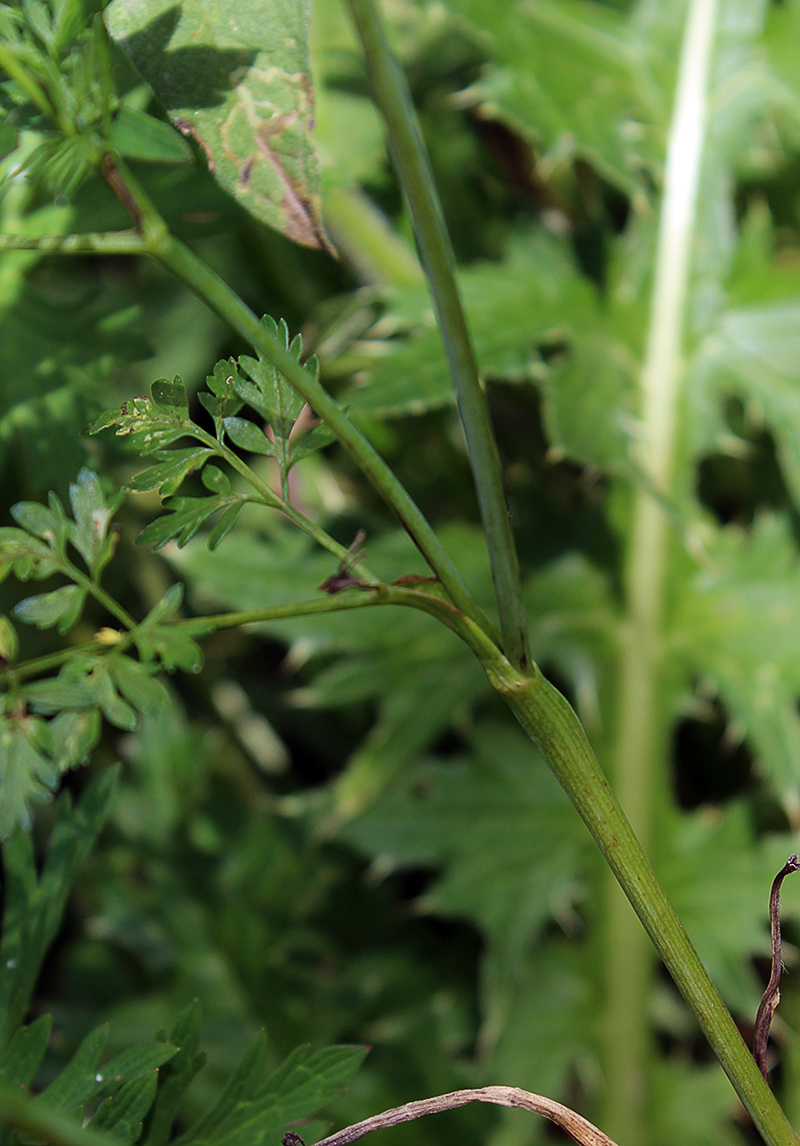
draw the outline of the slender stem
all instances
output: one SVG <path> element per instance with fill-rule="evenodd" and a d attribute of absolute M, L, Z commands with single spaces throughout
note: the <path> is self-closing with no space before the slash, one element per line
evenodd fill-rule
<path fill-rule="evenodd" d="M 652 496 L 651 489 L 671 503 L 674 483 L 676 430 L 691 252 L 706 118 L 706 95 L 714 42 L 717 0 L 690 0 L 678 72 L 673 118 L 670 129 L 645 359 L 642 371 L 642 430 L 637 459 L 649 482 L 636 493 L 626 569 L 628 616 L 621 666 L 613 775 L 615 790 L 645 849 L 649 849 L 654 792 L 664 748 L 663 714 L 660 709 L 663 611 L 667 580 L 669 525 L 662 503 Z M 604 1071 L 606 1083 L 604 1124 L 623 1141 L 646 1141 L 647 1099 L 645 1083 L 650 1046 L 646 1007 L 652 979 L 652 960 L 637 924 L 609 877 L 606 920 Z"/>
<path fill-rule="evenodd" d="M 130 631 L 137 627 L 137 621 L 125 610 L 98 584 L 83 573 L 69 561 L 65 561 L 63 568 L 64 573 L 89 593 L 113 616 Z"/>
<path fill-rule="evenodd" d="M 373 1116 L 322 1139 L 316 1146 L 347 1146 L 374 1131 L 389 1128 L 425 1116 L 458 1108 L 471 1103 L 480 1102 L 527 1110 L 545 1117 L 560 1127 L 581 1146 L 615 1146 L 614 1142 L 598 1128 L 571 1109 L 546 1097 L 528 1092 L 515 1087 L 499 1086 L 489 1086 L 481 1088 L 458 1091 L 430 1098 L 414 1101 Z M 283 1136 L 282 1146 L 306 1146 L 296 1133 L 290 1132 Z"/>
<path fill-rule="evenodd" d="M 120 232 L 94 232 L 63 235 L 48 235 L 34 236 L 10 234 L 0 234 L 0 252 L 33 250 L 42 253 L 55 253 L 63 255 L 83 255 L 87 254 L 108 255 L 142 255 L 147 253 L 145 242 L 136 231 L 122 231 Z"/>
<path fill-rule="evenodd" d="M 324 530 L 285 499 L 281 497 L 265 482 L 232 450 L 216 438 L 199 427 L 192 425 L 191 434 L 213 450 L 217 457 L 223 458 L 258 494 L 263 503 L 270 508 L 278 510 L 318 544 L 342 561 L 349 557 L 348 549 L 337 542 Z M 361 579 L 377 584 L 377 580 L 365 565 L 355 561 L 349 566 Z"/>
<path fill-rule="evenodd" d="M 384 215 L 359 188 L 334 185 L 326 190 L 324 196 L 324 211 L 326 227 L 330 230 L 338 248 L 344 252 L 366 282 L 394 286 L 418 286 L 424 279 L 412 248 L 391 227 Z"/>
<path fill-rule="evenodd" d="M 632 828 L 597 761 L 577 717 L 566 700 L 539 672 L 526 678 L 495 653 L 481 661 L 493 686 L 506 700 L 525 730 L 536 744 L 583 819 L 673 979 L 696 1018 L 734 1088 L 769 1146 L 798 1146 L 798 1139 L 772 1094 L 664 892 Z"/>
<path fill-rule="evenodd" d="M 361 39 L 373 96 L 384 119 L 396 168 L 409 206 L 419 253 L 431 290 L 467 444 L 491 562 L 504 648 L 512 663 L 525 667 L 529 660 L 526 623 L 515 544 L 503 488 L 501 467 L 486 397 L 479 378 L 477 361 L 456 281 L 452 249 L 405 78 L 389 46 L 375 0 L 347 0 Z"/>

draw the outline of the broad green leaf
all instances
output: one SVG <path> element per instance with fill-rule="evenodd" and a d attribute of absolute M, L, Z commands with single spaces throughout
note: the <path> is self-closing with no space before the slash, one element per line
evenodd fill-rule
<path fill-rule="evenodd" d="M 723 811 L 703 809 L 673 824 L 663 858 L 659 857 L 658 870 L 670 899 L 695 946 L 727 1003 L 737 1013 L 755 1015 L 762 988 L 753 978 L 752 956 L 756 953 L 769 956 L 770 946 L 767 922 L 770 884 L 778 869 L 775 849 L 755 842 L 748 820 L 748 812 L 742 804 L 734 804 Z"/>
<path fill-rule="evenodd" d="M 564 1094 L 567 1083 L 575 1070 L 585 1070 L 590 1075 L 596 1068 L 595 1057 L 598 1037 L 599 1003 L 590 949 L 584 944 L 568 943 L 556 936 L 544 949 L 534 952 L 517 974 L 510 974 L 490 956 L 485 965 L 483 979 L 485 1024 L 487 1036 L 491 1038 L 487 1066 L 488 1077 L 499 1083 L 513 1076 L 515 1085 L 546 1095 Z M 504 1125 L 501 1140 L 516 1145 L 532 1141 L 543 1143 L 548 1140 L 544 1124 L 521 1123 L 509 1119 Z"/>
<path fill-rule="evenodd" d="M 520 9 L 494 4 L 489 0 L 448 0 L 448 8 L 462 16 L 490 47 L 490 62 L 479 79 L 462 97 L 538 145 L 543 153 L 542 164 L 551 167 L 582 160 L 629 195 L 642 195 L 646 186 L 645 173 L 659 164 L 669 89 L 662 85 L 665 78 L 664 58 L 638 36 L 636 22 L 606 5 L 588 5 L 577 0 L 539 0 Z"/>
<path fill-rule="evenodd" d="M 693 454 L 722 447 L 731 434 L 724 421 L 725 400 L 733 397 L 740 398 L 748 409 L 757 410 L 776 438 L 781 461 L 796 505 L 800 503 L 800 335 L 800 297 L 744 308 L 732 308 L 722 312 L 690 364 L 687 388 L 690 406 L 688 420 Z"/>
<path fill-rule="evenodd" d="M 678 1142 L 687 1146 L 743 1146 L 744 1138 L 735 1124 L 736 1103 L 729 1084 L 722 1073 L 715 1065 L 699 1067 L 684 1061 L 666 1061 L 662 1059 L 654 1066 L 652 1094 L 652 1127 L 655 1141 Z"/>
<path fill-rule="evenodd" d="M 311 133 L 314 110 L 307 42 L 309 21 L 306 5 L 298 0 L 252 3 L 241 0 L 215 13 L 211 21 L 201 0 L 192 0 L 177 10 L 164 0 L 115 0 L 104 14 L 110 32 L 155 91 L 176 127 L 197 141 L 208 159 L 209 169 L 222 187 L 253 215 L 300 244 L 320 248 L 327 247 L 320 215 L 319 178 Z"/>

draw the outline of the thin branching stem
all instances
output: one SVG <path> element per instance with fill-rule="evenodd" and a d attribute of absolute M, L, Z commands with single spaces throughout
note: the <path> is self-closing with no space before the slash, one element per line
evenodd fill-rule
<path fill-rule="evenodd" d="M 486 396 L 480 381 L 476 356 L 456 281 L 454 256 L 408 87 L 398 62 L 391 52 L 375 0 L 347 0 L 363 45 L 367 70 L 374 99 L 385 122 L 397 172 L 409 206 L 420 257 L 429 284 L 446 353 L 467 445 L 490 557 L 505 654 L 520 668 L 529 664 L 527 631 L 516 548 L 504 491 L 501 467 Z"/>

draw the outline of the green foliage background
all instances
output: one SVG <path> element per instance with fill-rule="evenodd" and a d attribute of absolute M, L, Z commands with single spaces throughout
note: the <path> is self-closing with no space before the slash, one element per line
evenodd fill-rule
<path fill-rule="evenodd" d="M 746 1122 L 675 990 L 621 917 L 600 857 L 569 802 L 456 637 L 417 612 L 371 609 L 218 632 L 205 640 L 203 673 L 173 675 L 162 711 L 105 726 L 89 767 L 64 778 L 75 795 L 118 759 L 123 765 L 107 823 L 79 876 L 37 987 L 30 1017 L 53 1016 L 40 1087 L 54 1080 L 88 1034 L 107 1022 L 109 1056 L 148 1043 L 198 999 L 207 1068 L 181 1100 L 182 1127 L 206 1111 L 261 1028 L 259 1068 L 274 1070 L 299 1044 L 370 1044 L 372 1053 L 327 1117 L 343 1124 L 400 1102 L 468 1085 L 515 1084 L 577 1107 L 613 1134 L 625 1121 L 608 1074 L 635 1046 L 646 1115 L 625 1146 L 745 1142 Z M 609 778 L 625 787 L 619 732 L 626 644 L 638 638 L 629 601 L 636 497 L 651 495 L 636 447 L 642 433 L 638 388 L 650 314 L 658 205 L 685 5 L 582 0 L 396 2 L 386 9 L 413 90 L 460 266 L 460 281 L 492 407 L 520 552 L 534 658 L 573 701 Z M 633 747 L 642 802 L 629 810 L 683 923 L 747 1035 L 764 985 L 769 881 L 796 845 L 800 816 L 800 200 L 800 4 L 721 0 L 695 236 L 673 482 L 664 497 L 669 552 L 654 673 L 659 702 L 653 740 Z M 339 396 L 433 522 L 479 603 L 491 610 L 491 582 L 446 364 L 353 33 L 334 0 L 315 0 L 311 40 L 324 227 L 341 258 L 292 244 L 270 206 L 251 207 L 233 172 L 210 174 L 200 145 L 170 129 L 165 111 L 186 108 L 114 47 L 119 146 L 170 225 L 241 293 L 255 311 L 281 317 L 319 359 L 322 383 Z M 186 290 L 145 259 L 52 257 L 0 252 L 0 469 L 6 507 L 56 491 L 64 504 L 81 465 L 97 471 L 107 491 L 134 480 L 142 465 L 127 438 L 80 436 L 99 412 L 145 392 L 154 378 L 183 377 L 193 417 L 214 362 L 248 351 Z M 177 578 L 196 613 L 311 599 L 338 562 L 287 523 L 251 505 L 213 553 L 200 538 L 153 553 L 133 541 L 145 525 L 153 542 L 168 540 L 151 482 L 116 511 L 122 533 L 103 583 L 127 611 L 144 617 Z M 59 235 L 126 227 L 129 221 L 102 181 L 48 148 L 46 131 L 10 94 L 4 86 L 2 232 Z M 426 572 L 418 553 L 346 458 L 331 449 L 304 459 L 289 477 L 292 501 L 346 547 L 363 527 L 370 566 L 387 579 Z M 474 1108 L 393 1131 L 397 1139 L 518 1146 L 548 1137 L 527 1115 Z M 800 1120 L 800 994 L 794 949 L 787 947 L 775 1086 L 791 1119 Z M 93 604 L 67 638 L 84 642 L 109 618 Z M 797 939 L 800 886 L 783 888 L 787 939 Z M 29 589 L 7 579 L 0 587 L 0 612 L 7 614 Z M 57 812 L 38 807 L 33 842 L 41 851 Z M 25 629 L 25 655 L 49 652 L 53 635 Z M 273 474 L 266 450 L 250 462 L 265 481 Z M 4 849 L 6 879 L 20 842 L 17 836 Z M 29 179 L 13 173 L 39 147 Z"/>

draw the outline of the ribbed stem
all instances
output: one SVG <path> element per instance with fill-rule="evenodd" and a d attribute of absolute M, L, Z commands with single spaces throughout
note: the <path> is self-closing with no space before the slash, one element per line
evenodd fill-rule
<path fill-rule="evenodd" d="M 454 387 L 457 404 L 467 444 L 492 570 L 504 648 L 511 661 L 519 666 L 528 665 L 527 630 L 515 543 L 503 488 L 502 473 L 486 397 L 479 379 L 477 362 L 455 275 L 455 260 L 405 77 L 389 46 L 375 0 L 347 0 L 364 48 L 366 66 L 373 96 L 386 125 L 390 147 L 410 211 L 421 262 L 429 284 Z"/>

